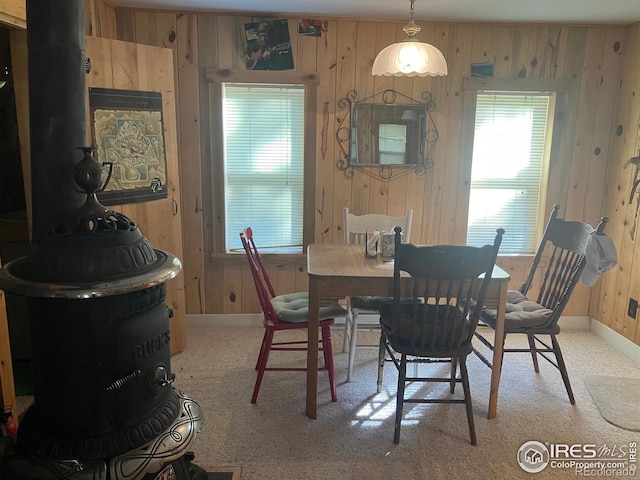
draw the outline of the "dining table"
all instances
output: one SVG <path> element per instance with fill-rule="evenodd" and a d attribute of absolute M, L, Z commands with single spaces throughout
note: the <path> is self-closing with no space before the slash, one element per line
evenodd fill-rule
<path fill-rule="evenodd" d="M 324 244 L 310 244 L 307 250 L 307 269 L 309 286 L 308 345 L 319 345 L 319 308 L 324 305 L 335 302 L 350 296 L 393 296 L 393 259 L 380 256 L 366 257 L 364 245 Z M 497 310 L 494 348 L 492 360 L 491 377 L 488 410 L 488 418 L 493 419 L 496 415 L 503 352 L 505 315 L 507 292 L 510 275 L 496 264 L 493 270 L 485 301 L 486 306 Z M 318 382 L 318 349 L 308 347 L 307 352 L 306 381 L 306 415 L 313 419 L 317 418 Z M 410 276 L 402 271 L 401 282 L 401 295 L 408 295 L 410 287 Z"/>

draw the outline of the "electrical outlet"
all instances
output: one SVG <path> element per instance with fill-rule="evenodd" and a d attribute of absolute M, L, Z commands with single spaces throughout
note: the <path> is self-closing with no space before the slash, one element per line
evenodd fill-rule
<path fill-rule="evenodd" d="M 638 302 L 636 299 L 630 298 L 629 297 L 629 301 L 627 315 L 630 317 L 635 319 L 636 317 L 638 306 Z"/>

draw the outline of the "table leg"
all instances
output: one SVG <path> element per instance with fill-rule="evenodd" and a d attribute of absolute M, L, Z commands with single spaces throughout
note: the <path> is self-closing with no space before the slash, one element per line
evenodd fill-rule
<path fill-rule="evenodd" d="M 501 373 L 505 333 L 504 332 L 506 307 L 506 303 L 508 282 L 505 281 L 500 283 L 500 290 L 498 302 L 493 354 L 488 415 L 488 419 L 492 419 L 496 417 L 497 409 L 498 393 Z"/>
<path fill-rule="evenodd" d="M 317 418 L 317 388 L 318 366 L 319 325 L 319 292 L 318 281 L 313 277 L 309 277 L 309 303 L 308 326 L 307 365 L 306 402 L 306 415 L 313 419 Z"/>

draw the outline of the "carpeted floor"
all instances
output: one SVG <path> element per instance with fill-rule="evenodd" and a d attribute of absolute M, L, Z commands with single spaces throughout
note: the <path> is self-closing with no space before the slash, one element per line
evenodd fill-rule
<path fill-rule="evenodd" d="M 376 393 L 377 350 L 365 348 L 357 349 L 353 382 L 345 383 L 347 354 L 341 352 L 342 334 L 337 328 L 333 335 L 339 401 L 331 403 L 327 374 L 321 371 L 318 381 L 318 418 L 314 420 L 305 417 L 305 375 L 301 372 L 266 372 L 257 405 L 249 403 L 256 374 L 254 367 L 264 329 L 256 327 L 189 327 L 188 332 L 188 349 L 172 357 L 172 369 L 176 376 L 174 385 L 198 402 L 202 407 L 204 422 L 193 447 L 198 465 L 242 466 L 242 480 L 424 480 L 575 479 L 576 472 L 568 468 L 548 468 L 536 474 L 527 473 L 517 464 L 518 451 L 526 442 L 535 441 L 545 444 L 594 444 L 610 448 L 640 441 L 640 433 L 619 428 L 602 417 L 583 380 L 590 375 L 614 376 L 620 374 L 640 382 L 640 364 L 619 352 L 590 331 L 563 331 L 559 337 L 576 399 L 576 406 L 570 405 L 559 372 L 545 362 L 540 363 L 540 374 L 534 373 L 530 354 L 505 354 L 496 419 L 487 420 L 490 370 L 473 355 L 468 362 L 478 445 L 471 446 L 465 412 L 463 405 L 414 405 L 405 409 L 400 444 L 393 445 L 393 420 L 397 374 L 391 364 L 385 368 L 384 387 L 380 394 Z M 299 354 L 274 354 L 274 362 L 304 364 L 304 352 Z M 430 390 L 432 396 L 447 395 L 446 386 Z M 364 342 L 368 333 L 374 342 L 378 333 L 366 332 L 358 337 Z M 430 368 L 445 368 L 449 365 L 434 365 Z"/>

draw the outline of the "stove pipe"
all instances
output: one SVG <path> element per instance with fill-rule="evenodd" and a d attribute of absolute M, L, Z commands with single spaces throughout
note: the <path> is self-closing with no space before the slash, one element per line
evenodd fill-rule
<path fill-rule="evenodd" d="M 75 189 L 71 173 L 78 154 L 76 148 L 87 144 L 86 115 L 87 117 L 84 26 L 84 0 L 27 0 L 26 5 L 28 26 L 27 33 L 29 84 L 30 143 L 33 226 L 32 243 L 42 243 L 47 232 L 61 212 L 71 213 L 81 206 L 85 196 Z"/>

